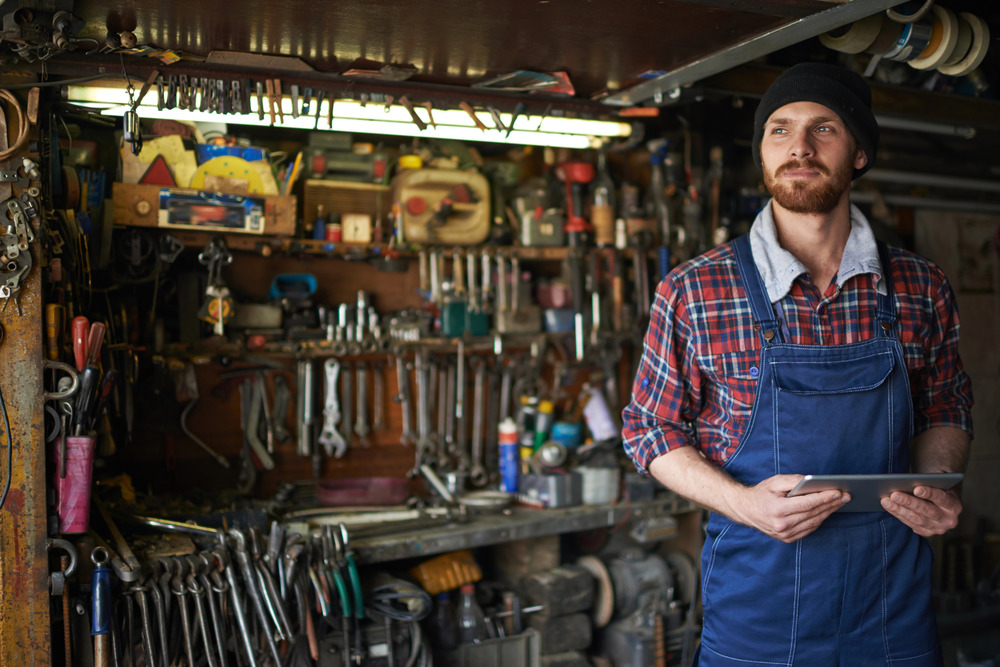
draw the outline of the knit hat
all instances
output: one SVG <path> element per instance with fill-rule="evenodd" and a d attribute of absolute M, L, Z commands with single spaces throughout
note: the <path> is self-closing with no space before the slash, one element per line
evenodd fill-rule
<path fill-rule="evenodd" d="M 826 106 L 839 116 L 867 156 L 867 162 L 863 168 L 854 170 L 854 178 L 861 176 L 874 164 L 879 140 L 879 127 L 871 109 L 871 92 L 865 80 L 855 72 L 840 66 L 822 63 L 800 63 L 786 70 L 776 78 L 761 99 L 754 116 L 753 158 L 757 164 L 761 165 L 760 147 L 765 123 L 774 111 L 787 104 L 802 101 L 814 102 Z"/>

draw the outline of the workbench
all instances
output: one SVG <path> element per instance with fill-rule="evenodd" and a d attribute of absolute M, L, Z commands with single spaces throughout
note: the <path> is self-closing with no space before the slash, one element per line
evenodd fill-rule
<path fill-rule="evenodd" d="M 442 520 L 436 524 L 416 523 L 411 529 L 403 525 L 378 535 L 367 536 L 351 529 L 351 545 L 360 564 L 372 564 L 410 558 L 420 558 L 465 549 L 472 549 L 514 541 L 618 526 L 628 521 L 656 521 L 656 541 L 678 535 L 676 515 L 698 510 L 696 505 L 669 492 L 663 492 L 653 499 L 639 502 L 619 502 L 596 505 L 583 505 L 559 509 L 540 509 L 516 505 L 490 512 L 469 511 L 462 520 Z M 310 522 L 324 523 L 324 514 L 310 517 Z M 325 518 L 335 522 L 337 515 L 332 513 Z"/>

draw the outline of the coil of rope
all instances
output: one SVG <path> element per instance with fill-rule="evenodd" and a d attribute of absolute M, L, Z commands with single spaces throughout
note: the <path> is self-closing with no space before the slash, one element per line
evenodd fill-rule
<path fill-rule="evenodd" d="M 25 112 L 16 96 L 7 89 L 0 89 L 0 99 L 6 102 L 16 110 L 18 123 L 18 131 L 16 140 L 11 146 L 4 150 L 0 151 L 0 162 L 8 160 L 22 148 L 28 137 L 29 125 Z"/>

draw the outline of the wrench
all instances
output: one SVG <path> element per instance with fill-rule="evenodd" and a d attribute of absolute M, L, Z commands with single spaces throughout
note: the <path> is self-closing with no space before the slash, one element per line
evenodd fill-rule
<path fill-rule="evenodd" d="M 198 579 L 197 565 L 201 562 L 194 556 L 188 556 L 191 568 L 186 578 L 187 589 L 194 599 L 195 607 L 195 615 L 201 635 L 205 654 L 208 660 L 209 667 L 217 667 L 211 644 L 211 637 L 202 598 L 206 591 Z"/>
<path fill-rule="evenodd" d="M 301 456 L 309 456 L 313 453 L 312 439 L 314 418 L 313 411 L 314 381 L 314 366 L 311 360 L 299 360 L 296 364 L 297 406 L 298 429 L 297 438 L 297 454 Z"/>
<path fill-rule="evenodd" d="M 274 375 L 274 388 L 273 407 L 271 413 L 272 432 L 278 443 L 285 444 L 291 440 L 291 434 L 287 427 L 287 420 L 291 394 L 285 376 L 279 373 Z"/>
<path fill-rule="evenodd" d="M 337 426 L 341 419 L 337 388 L 341 364 L 336 358 L 329 358 L 324 363 L 324 384 L 325 404 L 323 412 L 324 418 L 323 427 L 318 439 L 319 444 L 323 446 L 328 456 L 342 458 L 346 452 L 347 443 L 342 434 L 338 431 Z"/>
<path fill-rule="evenodd" d="M 263 634 L 276 664 L 281 665 L 282 661 L 277 649 L 269 620 L 257 582 L 247 547 L 246 538 L 242 531 L 234 528 L 229 530 L 229 537 L 234 540 L 236 556 L 250 597 L 263 630 Z"/>
<path fill-rule="evenodd" d="M 357 390 L 357 414 L 354 425 L 354 432 L 359 438 L 362 446 L 368 447 L 371 443 L 368 437 L 371 432 L 371 429 L 367 421 L 368 408 L 367 403 L 367 377 L 368 373 L 366 364 L 360 363 L 356 368 Z"/>
<path fill-rule="evenodd" d="M 483 486 L 489 480 L 483 462 L 483 405 L 485 389 L 485 361 L 479 357 L 474 357 L 470 362 L 474 372 L 474 387 L 473 428 L 471 450 L 471 462 L 470 477 L 473 484 L 477 486 Z"/>
<path fill-rule="evenodd" d="M 230 594 L 232 608 L 235 616 L 245 652 L 251 667 L 256 667 L 255 651 L 247 623 L 246 613 L 237 584 L 235 568 L 232 564 L 228 549 L 225 543 L 225 534 L 220 530 L 219 537 L 221 544 L 210 552 L 214 557 L 217 569 L 225 573 L 226 578 L 225 587 Z"/>
<path fill-rule="evenodd" d="M 415 370 L 417 385 L 417 404 L 416 408 L 418 435 L 418 440 L 415 455 L 415 464 L 410 474 L 414 476 L 418 475 L 426 456 L 433 452 L 433 443 L 430 432 L 428 384 L 427 371 L 427 351 L 422 349 L 415 352 Z"/>
<path fill-rule="evenodd" d="M 466 378 L 465 373 L 465 350 L 464 341 L 459 340 L 457 344 L 455 388 L 455 415 L 456 419 L 455 434 L 455 450 L 459 458 L 458 469 L 463 472 L 469 470 L 469 458 L 467 448 L 467 420 L 465 407 Z"/>
<path fill-rule="evenodd" d="M 448 426 L 450 419 L 448 400 L 448 385 L 447 378 L 449 373 L 448 368 L 445 364 L 440 364 L 437 370 L 438 378 L 437 423 L 438 465 L 443 469 L 447 467 L 449 462 L 447 449 L 448 437 Z"/>
<path fill-rule="evenodd" d="M 345 362 L 341 365 L 343 373 L 341 395 L 341 407 L 343 418 L 343 436 L 348 446 L 352 439 L 353 407 L 354 396 L 353 387 L 353 370 L 352 365 Z"/>
<path fill-rule="evenodd" d="M 385 393 L 384 382 L 384 365 L 380 360 L 373 363 L 374 386 L 373 417 L 372 430 L 384 430 L 386 426 L 384 418 L 384 397 Z"/>
<path fill-rule="evenodd" d="M 396 374 L 398 390 L 398 394 L 393 397 L 393 401 L 400 404 L 401 408 L 402 426 L 401 444 L 410 445 L 416 443 L 416 437 L 412 429 L 411 413 L 410 406 L 411 398 L 409 374 L 406 363 L 403 359 L 401 350 L 397 348 L 394 352 Z"/>

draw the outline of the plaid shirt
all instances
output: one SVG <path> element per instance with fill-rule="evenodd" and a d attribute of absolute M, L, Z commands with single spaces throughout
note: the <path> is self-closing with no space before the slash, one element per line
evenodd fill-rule
<path fill-rule="evenodd" d="M 630 403 L 623 411 L 624 448 L 640 472 L 646 473 L 654 458 L 683 445 L 696 446 L 711 460 L 721 465 L 733 454 L 748 423 L 754 399 L 761 346 L 731 244 L 724 244 L 677 267 L 658 285 Z M 769 204 L 761 213 L 750 231 L 753 255 L 782 324 L 783 340 L 801 345 L 841 345 L 872 338 L 875 327 L 876 289 L 883 293 L 875 238 L 861 212 L 852 206 L 852 229 L 839 272 L 824 294 L 819 291 L 802 265 L 777 244 Z M 959 320 L 953 291 L 939 268 L 927 260 L 903 249 L 890 248 L 897 317 L 895 332 L 902 344 L 914 405 L 915 435 L 936 426 L 951 426 L 971 432 L 971 386 L 958 354 Z"/>

